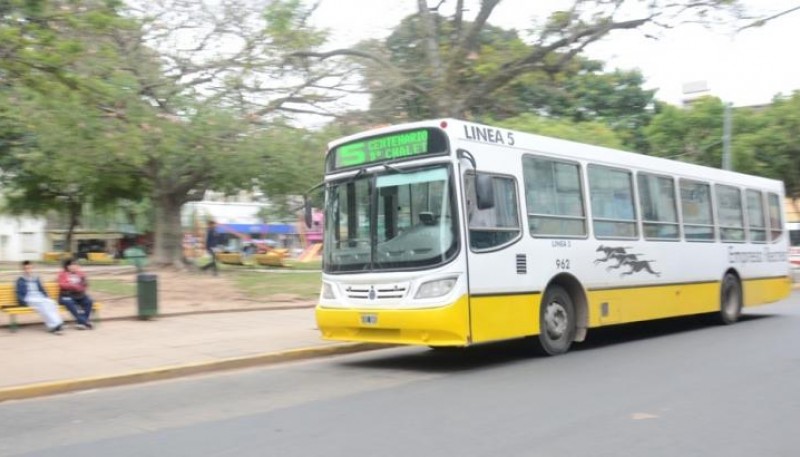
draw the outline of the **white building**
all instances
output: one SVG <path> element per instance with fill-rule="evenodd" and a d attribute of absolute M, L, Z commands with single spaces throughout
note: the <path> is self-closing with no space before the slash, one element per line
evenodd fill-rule
<path fill-rule="evenodd" d="M 258 224 L 262 222 L 259 214 L 263 208 L 269 206 L 265 203 L 251 202 L 225 202 L 205 201 L 191 202 L 184 205 L 181 211 L 181 222 L 184 227 L 193 227 L 196 223 L 204 227 L 207 220 L 212 219 L 221 224 Z"/>
<path fill-rule="evenodd" d="M 17 262 L 25 260 L 37 261 L 41 260 L 46 249 L 46 221 L 44 217 L 0 215 L 0 261 L 9 262 Z"/>

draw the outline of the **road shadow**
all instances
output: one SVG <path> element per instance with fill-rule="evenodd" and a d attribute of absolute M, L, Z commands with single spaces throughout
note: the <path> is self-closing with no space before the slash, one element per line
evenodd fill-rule
<path fill-rule="evenodd" d="M 481 344 L 464 348 L 449 348 L 427 349 L 409 347 L 408 352 L 389 355 L 383 351 L 376 351 L 371 358 L 345 361 L 340 365 L 358 368 L 395 369 L 393 370 L 441 373 L 478 370 L 539 360 L 544 361 L 553 359 L 539 352 L 535 337 L 494 343 Z M 572 345 L 570 353 L 578 353 L 671 336 L 679 337 L 683 334 L 700 331 L 710 331 L 724 327 L 715 323 L 707 316 L 691 316 L 684 317 L 590 329 L 586 341 Z M 748 314 L 742 316 L 736 326 L 750 325 L 764 319 L 776 316 L 768 314 Z"/>
<path fill-rule="evenodd" d="M 727 327 L 716 322 L 714 315 L 697 315 L 693 316 L 680 317 L 605 327 L 590 329 L 584 342 L 574 345 L 572 351 L 588 351 L 615 345 L 625 344 L 699 331 L 710 331 L 714 329 Z M 735 326 L 746 325 L 774 316 L 769 314 L 748 314 L 741 316 Z"/>

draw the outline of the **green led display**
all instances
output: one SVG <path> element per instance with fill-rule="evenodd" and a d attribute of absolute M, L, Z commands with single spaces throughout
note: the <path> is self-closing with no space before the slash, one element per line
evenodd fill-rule
<path fill-rule="evenodd" d="M 429 129 L 420 129 L 368 139 L 347 144 L 334 149 L 334 169 L 352 167 L 373 163 L 395 160 L 438 151 L 430 151 L 429 146 Z"/>

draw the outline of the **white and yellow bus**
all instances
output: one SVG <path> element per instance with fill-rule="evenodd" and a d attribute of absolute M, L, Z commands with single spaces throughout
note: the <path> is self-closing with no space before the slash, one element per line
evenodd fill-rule
<path fill-rule="evenodd" d="M 679 316 L 712 313 L 723 323 L 735 323 L 742 309 L 786 298 L 791 289 L 787 236 L 782 215 L 783 185 L 780 181 L 450 119 L 395 125 L 331 141 L 326 157 L 322 291 L 315 315 L 324 339 L 421 345 L 436 347 L 469 345 L 531 336 L 548 355 L 566 352 L 574 341 L 582 341 L 590 328 Z"/>

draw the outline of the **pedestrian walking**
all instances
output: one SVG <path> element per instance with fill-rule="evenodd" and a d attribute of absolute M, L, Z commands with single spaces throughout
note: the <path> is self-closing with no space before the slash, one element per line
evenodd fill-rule
<path fill-rule="evenodd" d="M 216 224 L 213 219 L 208 221 L 207 225 L 205 246 L 206 250 L 210 257 L 210 262 L 201 268 L 202 272 L 211 269 L 214 276 L 218 276 L 218 269 L 216 259 L 216 250 L 219 240 L 218 234 L 216 232 Z"/>

